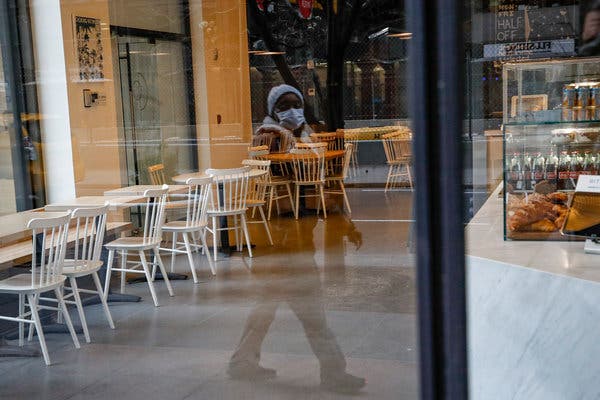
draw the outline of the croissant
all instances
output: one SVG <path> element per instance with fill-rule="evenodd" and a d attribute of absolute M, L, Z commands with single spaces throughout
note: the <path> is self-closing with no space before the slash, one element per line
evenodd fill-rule
<path fill-rule="evenodd" d="M 529 203 L 522 206 L 522 207 L 513 212 L 515 213 L 509 217 L 508 222 L 508 228 L 513 231 L 519 230 L 523 227 L 546 218 L 548 212 L 552 213 L 551 206 L 549 209 L 546 207 L 541 207 L 538 205 Z"/>
<path fill-rule="evenodd" d="M 525 226 L 520 229 L 522 231 L 527 231 L 548 232 L 553 232 L 557 230 L 558 229 L 554 222 L 548 219 L 543 219 L 541 220 Z"/>
<path fill-rule="evenodd" d="M 568 197 L 567 193 L 561 192 L 555 192 L 547 195 L 548 199 L 553 202 L 556 203 L 565 203 L 568 201 Z"/>

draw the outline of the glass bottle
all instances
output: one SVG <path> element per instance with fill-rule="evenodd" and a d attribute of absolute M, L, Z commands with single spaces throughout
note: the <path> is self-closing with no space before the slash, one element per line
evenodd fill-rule
<path fill-rule="evenodd" d="M 531 190 L 532 188 L 532 159 L 529 153 L 525 153 L 523 159 L 522 169 L 523 181 L 523 185 L 525 190 Z"/>
<path fill-rule="evenodd" d="M 536 184 L 544 179 L 545 165 L 545 161 L 544 157 L 542 157 L 541 153 L 538 153 L 533 162 L 533 169 L 531 185 L 533 190 Z"/>
<path fill-rule="evenodd" d="M 566 190 L 570 189 L 569 175 L 571 167 L 571 161 L 570 157 L 566 151 L 562 151 L 559 160 L 558 168 L 557 189 L 560 190 Z"/>

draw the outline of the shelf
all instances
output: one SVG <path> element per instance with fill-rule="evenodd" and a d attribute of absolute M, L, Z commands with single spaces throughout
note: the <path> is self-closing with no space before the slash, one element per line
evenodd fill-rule
<path fill-rule="evenodd" d="M 560 126 L 573 125 L 571 126 L 598 124 L 600 129 L 600 120 L 587 120 L 585 121 L 549 121 L 541 122 L 537 121 L 525 122 L 508 122 L 503 124 L 505 127 L 510 126 L 517 126 L 515 127 L 524 126 L 536 126 L 540 125 L 547 126 Z"/>

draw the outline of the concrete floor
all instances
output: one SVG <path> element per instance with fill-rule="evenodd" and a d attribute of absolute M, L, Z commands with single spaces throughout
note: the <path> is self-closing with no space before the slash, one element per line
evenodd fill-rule
<path fill-rule="evenodd" d="M 127 293 L 142 295 L 141 303 L 111 303 L 111 309 L 117 330 L 109 330 L 99 306 L 88 306 L 86 311 L 93 342 L 75 350 L 68 335 L 50 334 L 46 336 L 53 365 L 47 368 L 41 358 L 0 358 L 0 399 L 332 399 L 354 397 L 369 399 L 418 399 L 418 380 L 414 259 L 408 250 L 412 192 L 404 190 L 386 193 L 378 189 L 351 189 L 352 220 L 331 206 L 327 221 L 310 214 L 297 221 L 289 217 L 273 218 L 270 224 L 276 246 L 268 246 L 259 224 L 251 227 L 252 242 L 256 245 L 253 259 L 239 253 L 217 261 L 217 277 L 210 276 L 205 256 L 195 255 L 201 282 L 195 285 L 191 280 L 173 282 L 175 297 L 169 298 L 163 282 L 156 282 L 161 306 L 154 308 L 145 283 L 127 285 Z M 307 334 L 318 341 L 323 332 L 309 327 L 323 323 L 318 310 L 323 310 L 331 336 L 321 342 L 320 357 L 337 344 L 343 353 L 349 374 L 367 378 L 367 385 L 355 395 L 326 391 L 321 388 L 319 363 L 307 340 Z M 231 380 L 226 369 L 247 323 L 268 330 L 262 348 L 260 364 L 277 370 L 277 377 L 267 380 Z M 256 318 L 265 309 L 278 309 L 273 322 L 264 326 Z M 175 271 L 190 274 L 185 256 L 178 256 Z M 304 315 L 304 327 L 292 309 Z"/>

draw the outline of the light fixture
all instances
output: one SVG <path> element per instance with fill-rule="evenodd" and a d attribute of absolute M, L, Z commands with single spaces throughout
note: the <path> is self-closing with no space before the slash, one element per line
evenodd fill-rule
<path fill-rule="evenodd" d="M 410 32 L 400 32 L 398 33 L 391 33 L 387 35 L 387 37 L 391 37 L 407 40 L 412 38 L 412 33 Z"/>
<path fill-rule="evenodd" d="M 254 54 L 257 55 L 262 56 L 275 55 L 285 55 L 286 53 L 282 51 L 262 51 Z"/>

